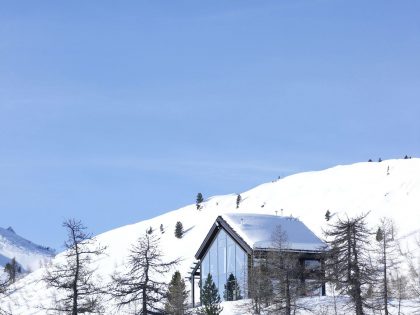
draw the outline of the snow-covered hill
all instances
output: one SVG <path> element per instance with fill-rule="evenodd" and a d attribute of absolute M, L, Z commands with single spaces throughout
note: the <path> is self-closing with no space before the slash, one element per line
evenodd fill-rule
<path fill-rule="evenodd" d="M 6 229 L 0 227 L 0 275 L 3 270 L 3 267 L 14 257 L 24 273 L 36 270 L 50 261 L 55 254 L 54 250 L 35 244 L 30 241 L 25 239 L 20 236 L 10 227 Z"/>
<path fill-rule="evenodd" d="M 318 235 L 322 237 L 322 229 L 326 227 L 325 212 L 329 209 L 332 214 L 352 216 L 370 211 L 369 222 L 373 228 L 381 217 L 389 217 L 394 219 L 399 231 L 400 236 L 412 235 L 420 230 L 420 159 L 408 159 L 406 160 L 388 160 L 381 162 L 360 163 L 343 166 L 338 166 L 322 171 L 301 173 L 267 183 L 242 193 L 242 202 L 237 210 L 235 194 L 211 197 L 204 204 L 199 212 L 193 204 L 157 217 L 110 231 L 97 236 L 99 243 L 108 246 L 107 255 L 98 261 L 99 271 L 105 279 L 123 262 L 132 243 L 150 227 L 158 234 L 161 223 L 166 231 L 161 236 L 161 247 L 168 259 L 181 257 L 184 261 L 177 267 L 185 277 L 195 259 L 194 255 L 209 229 L 218 215 L 229 212 L 276 214 L 297 217 Z M 43 270 L 38 270 L 19 282 L 20 289 L 13 295 L 22 301 L 20 307 L 10 303 L 18 314 L 44 314 L 36 308 L 52 295 L 40 280 Z M 186 233 L 182 239 L 174 238 L 174 229 L 176 221 L 182 221 Z M 113 310 L 110 304 L 109 313 Z"/>

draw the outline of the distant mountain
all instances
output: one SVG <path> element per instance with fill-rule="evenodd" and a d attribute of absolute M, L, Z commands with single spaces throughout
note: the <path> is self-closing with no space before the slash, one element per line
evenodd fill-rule
<path fill-rule="evenodd" d="M 195 254 L 218 215 L 225 213 L 256 213 L 289 216 L 298 218 L 320 237 L 327 226 L 325 214 L 328 209 L 332 215 L 332 220 L 338 216 L 353 216 L 369 212 L 368 220 L 371 227 L 375 229 L 381 217 L 388 217 L 394 220 L 398 229 L 398 235 L 405 241 L 420 231 L 420 159 L 385 160 L 381 162 L 366 162 L 334 167 L 326 170 L 296 174 L 264 184 L 242 193 L 239 208 L 236 207 L 237 195 L 233 194 L 208 198 L 204 201 L 200 210 L 193 204 L 145 221 L 111 230 L 96 237 L 100 244 L 107 246 L 107 255 L 95 262 L 104 282 L 108 280 L 110 275 L 121 266 L 128 254 L 130 246 L 151 227 L 161 238 L 161 249 L 168 260 L 181 256 L 182 260 L 178 268 L 183 277 L 187 276 L 194 261 Z M 15 314 L 46 314 L 38 309 L 40 303 L 48 304 L 54 292 L 50 291 L 41 280 L 43 270 L 38 270 L 18 282 L 20 288 L 15 300 L 25 297 L 25 306 L 11 304 Z M 181 221 L 186 232 L 180 240 L 174 236 L 175 223 Z M 115 314 L 113 302 L 108 302 L 105 314 Z M 62 254 L 58 254 L 52 263 L 61 261 Z M 0 233 L 8 233 L 9 237 L 14 234 L 11 230 L 3 230 Z M 195 201 L 195 191 L 191 196 L 191 200 Z M 159 232 L 162 224 L 164 233 Z M 171 274 L 167 274 L 167 280 L 170 280 Z M 0 250 L 0 254 L 4 255 L 4 251 Z M 233 314 L 227 311 L 223 314 Z M 226 311 L 230 306 L 226 305 Z"/>
<path fill-rule="evenodd" d="M 49 262 L 55 254 L 54 250 L 50 248 L 38 245 L 16 234 L 12 227 L 5 229 L 0 227 L 0 275 L 3 270 L 3 268 L 13 257 L 15 259 L 22 269 L 23 272 L 30 272 L 40 268 L 42 266 Z"/>

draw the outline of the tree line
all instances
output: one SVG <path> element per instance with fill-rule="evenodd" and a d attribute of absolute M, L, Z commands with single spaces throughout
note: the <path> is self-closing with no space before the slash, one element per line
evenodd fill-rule
<path fill-rule="evenodd" d="M 402 301 L 409 298 L 420 305 L 420 267 L 413 252 L 402 251 L 398 241 L 397 230 L 391 219 L 382 218 L 376 228 L 370 228 L 366 222 L 367 214 L 349 218 L 341 218 L 328 210 L 325 216 L 329 224 L 324 234 L 328 248 L 321 264 L 308 282 L 302 281 L 308 270 L 298 263 L 296 253 L 289 251 L 287 234 L 279 226 L 272 237 L 273 250 L 264 253 L 256 251 L 251 258 L 252 264 L 249 270 L 247 292 L 253 314 L 294 314 L 302 309 L 311 310 L 311 305 L 299 303 L 299 298 L 317 290 L 323 283 L 327 283 L 332 297 L 348 296 L 350 302 L 345 306 L 349 314 L 363 315 L 372 312 L 389 315 L 391 300 L 400 315 Z M 53 293 L 51 304 L 40 306 L 46 311 L 59 314 L 103 314 L 107 304 L 114 303 L 118 312 L 130 310 L 136 314 L 169 314 L 180 315 L 195 314 L 218 315 L 222 310 L 219 292 L 210 274 L 203 276 L 201 298 L 203 306 L 194 310 L 189 309 L 188 296 L 185 280 L 176 269 L 180 259 L 167 260 L 160 249 L 160 237 L 152 229 L 148 229 L 131 245 L 123 266 L 112 274 L 109 281 L 103 281 L 97 273 L 96 264 L 106 253 L 107 248 L 99 244 L 80 221 L 72 219 L 62 223 L 68 234 L 65 244 L 66 251 L 45 269 L 43 280 Z M 6 294 L 15 278 L 14 269 L 19 267 L 12 260 L 6 269 L 10 272 L 7 281 L 0 281 L 0 298 Z M 242 294 L 234 278 L 225 283 L 224 300 L 233 300 Z M 335 301 L 331 313 L 338 315 L 338 307 Z M 169 272 L 173 273 L 169 284 L 164 278 Z M 402 267 L 405 262 L 408 272 L 403 272 Z M 0 314 L 12 314 L 1 309 Z M 417 244 L 420 250 L 420 239 Z M 165 232 L 161 225 L 161 233 Z"/>

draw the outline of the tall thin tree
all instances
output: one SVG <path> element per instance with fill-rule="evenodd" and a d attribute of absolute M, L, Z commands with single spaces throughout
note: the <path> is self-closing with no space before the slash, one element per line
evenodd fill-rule
<path fill-rule="evenodd" d="M 380 270 L 378 274 L 380 285 L 379 296 L 382 301 L 379 303 L 380 309 L 383 309 L 385 315 L 389 315 L 389 306 L 390 286 L 389 275 L 391 271 L 398 271 L 394 269 L 400 264 L 397 256 L 398 252 L 398 245 L 396 241 L 396 235 L 395 226 L 392 220 L 388 218 L 382 218 L 380 221 L 380 225 L 377 230 L 376 235 L 377 246 L 378 262 Z"/>
<path fill-rule="evenodd" d="M 86 228 L 80 220 L 70 219 L 64 222 L 63 227 L 67 230 L 68 237 L 64 245 L 66 250 L 56 263 L 47 268 L 43 278 L 47 285 L 57 291 L 56 299 L 54 305 L 46 306 L 46 309 L 73 315 L 99 312 L 103 309 L 102 300 L 102 289 L 99 285 L 99 279 L 96 277 L 95 270 L 92 266 L 93 260 L 104 254 L 105 247 L 98 245 L 95 240 L 90 234 L 86 232 Z"/>
<path fill-rule="evenodd" d="M 334 282 L 342 293 L 347 294 L 351 297 L 354 307 L 356 315 L 365 315 L 365 307 L 370 307 L 363 292 L 365 286 L 374 282 L 375 276 L 375 270 L 372 268 L 369 257 L 369 250 L 371 237 L 371 233 L 367 226 L 365 219 L 367 214 L 352 218 L 347 218 L 343 220 L 338 218 L 335 223 L 331 223 L 328 230 L 324 233 L 331 248 L 331 256 L 327 264 L 327 268 L 335 271 L 328 273 L 333 276 L 329 280 Z"/>
<path fill-rule="evenodd" d="M 166 294 L 167 284 L 162 276 L 167 273 L 178 264 L 179 259 L 165 261 L 159 246 L 160 239 L 156 235 L 145 233 L 131 247 L 127 262 L 122 272 L 117 272 L 112 276 L 113 282 L 110 288 L 110 293 L 117 299 L 119 308 L 122 309 L 132 304 L 141 303 L 141 310 L 135 314 L 149 315 L 150 314 L 160 314 L 164 311 L 163 307 Z"/>
<path fill-rule="evenodd" d="M 189 293 L 186 289 L 186 285 L 184 279 L 182 279 L 180 272 L 176 271 L 173 275 L 170 283 L 169 283 L 165 306 L 165 314 L 172 315 L 185 315 L 189 314 L 188 309 L 188 304 L 187 300 L 188 300 Z"/>

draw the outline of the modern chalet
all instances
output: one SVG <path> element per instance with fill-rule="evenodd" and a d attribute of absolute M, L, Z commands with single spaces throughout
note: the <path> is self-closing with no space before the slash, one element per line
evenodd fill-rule
<path fill-rule="evenodd" d="M 197 284 L 201 287 L 209 273 L 219 290 L 219 294 L 222 299 L 226 299 L 225 285 L 230 279 L 235 279 L 236 283 L 234 296 L 230 296 L 229 300 L 236 300 L 248 298 L 248 277 L 250 270 L 257 259 L 276 249 L 273 239 L 273 234 L 279 226 L 288 238 L 284 251 L 295 255 L 296 261 L 301 267 L 305 276 L 300 279 L 303 285 L 315 276 L 319 277 L 323 270 L 323 259 L 326 248 L 325 243 L 321 240 L 298 219 L 291 217 L 244 213 L 231 213 L 218 216 L 195 255 L 197 261 L 193 267 L 190 275 L 192 300 L 193 305 L 197 304 L 199 294 Z M 325 284 L 321 284 L 317 290 L 309 294 L 325 295 Z"/>

